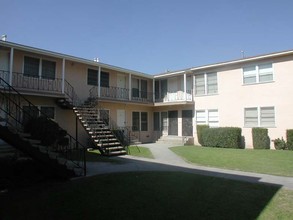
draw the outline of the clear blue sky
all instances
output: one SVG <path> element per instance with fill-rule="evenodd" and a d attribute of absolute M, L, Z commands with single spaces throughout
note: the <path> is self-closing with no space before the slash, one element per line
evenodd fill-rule
<path fill-rule="evenodd" d="M 250 56 L 286 50 L 293 49 L 293 0 L 287 0 L 136 0 L 4 0 L 0 0 L 1 11 L 0 16 L 0 35 L 8 34 L 8 41 L 63 53 L 88 59 L 99 58 L 101 62 L 147 73 L 152 74 L 198 66 L 218 62 L 241 58 L 241 50 L 245 50 L 245 56 Z"/>

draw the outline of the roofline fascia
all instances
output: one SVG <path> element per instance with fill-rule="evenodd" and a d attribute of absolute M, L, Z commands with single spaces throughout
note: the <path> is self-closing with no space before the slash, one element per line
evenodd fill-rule
<path fill-rule="evenodd" d="M 1 41 L 0 39 L 0 45 L 13 48 L 16 49 L 44 55 L 48 56 L 52 56 L 56 58 L 63 59 L 70 61 L 77 62 L 93 66 L 100 67 L 113 70 L 120 72 L 132 74 L 136 76 L 139 76 L 150 79 L 153 79 L 153 75 L 148 74 L 137 71 L 132 70 L 115 66 L 108 64 L 94 61 L 69 55 L 51 51 L 33 47 L 23 45 L 11 42 L 5 41 Z"/>
<path fill-rule="evenodd" d="M 244 58 L 241 59 L 224 62 L 212 64 L 196 67 L 194 67 L 178 71 L 165 73 L 153 76 L 155 77 L 153 78 L 157 78 L 170 77 L 175 75 L 179 75 L 185 73 L 193 73 L 196 71 L 202 71 L 206 69 L 224 67 L 222 66 L 226 66 L 238 64 L 251 62 L 259 60 L 277 57 L 289 55 L 293 55 L 293 50 L 290 50 L 286 51 L 268 54 L 256 56 Z"/>

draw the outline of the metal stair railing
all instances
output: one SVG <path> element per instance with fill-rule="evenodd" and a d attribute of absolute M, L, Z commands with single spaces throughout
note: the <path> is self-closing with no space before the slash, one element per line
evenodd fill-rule
<path fill-rule="evenodd" d="M 6 116 L 5 120 L 10 129 L 14 129 L 16 133 L 24 131 L 24 117 L 31 119 L 36 117 L 30 112 L 22 107 L 20 107 L 25 105 L 29 107 L 28 109 L 32 109 L 36 110 L 39 116 L 42 116 L 49 120 L 50 120 L 45 113 L 40 110 L 33 104 L 15 89 L 10 85 L 0 76 L 0 92 L 1 98 L 0 109 Z M 69 144 L 66 148 L 59 152 L 63 158 L 70 161 L 78 168 L 83 168 L 83 174 L 86 175 L 86 159 L 85 155 L 86 151 L 86 147 L 80 143 L 73 137 L 67 133 L 66 135 L 69 139 Z M 78 153 L 78 155 L 74 155 L 68 152 L 69 149 L 73 151 Z M 58 125 L 60 129 L 64 130 L 59 125 Z"/>
<path fill-rule="evenodd" d="M 100 118 L 101 119 L 108 125 L 110 129 L 119 141 L 121 142 L 122 146 L 126 147 L 129 146 L 130 142 L 130 133 L 128 128 L 126 127 L 119 127 L 117 124 L 110 116 L 104 108 L 98 101 L 98 87 L 95 86 L 90 89 L 90 101 L 92 106 L 97 106 L 95 107 L 99 110 Z M 108 124 L 107 122 L 108 120 Z"/>

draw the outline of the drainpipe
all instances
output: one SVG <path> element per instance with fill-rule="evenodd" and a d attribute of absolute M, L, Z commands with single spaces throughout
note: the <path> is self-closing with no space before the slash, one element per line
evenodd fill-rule
<path fill-rule="evenodd" d="M 10 70 L 9 74 L 10 72 L 9 77 L 9 83 L 12 87 L 13 74 L 12 76 L 13 72 L 13 65 L 14 59 L 13 61 L 14 55 L 14 48 L 11 48 L 10 53 L 10 63 L 9 72 Z"/>

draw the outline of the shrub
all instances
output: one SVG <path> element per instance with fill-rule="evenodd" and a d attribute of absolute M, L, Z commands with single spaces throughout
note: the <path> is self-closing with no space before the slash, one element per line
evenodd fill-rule
<path fill-rule="evenodd" d="M 203 146 L 213 147 L 228 148 L 241 148 L 241 128 L 233 127 L 221 127 L 219 128 L 208 128 L 203 130 L 202 132 L 202 136 Z"/>
<path fill-rule="evenodd" d="M 293 150 L 293 129 L 288 129 L 286 132 L 287 146 L 289 150 Z"/>
<path fill-rule="evenodd" d="M 67 132 L 63 130 L 60 130 L 60 129 L 57 123 L 45 117 L 37 117 L 39 118 L 34 118 L 29 121 L 28 121 L 26 130 L 30 133 L 32 138 L 39 140 L 41 140 L 42 145 L 47 146 L 54 144 L 58 139 L 62 139 L 66 134 Z"/>
<path fill-rule="evenodd" d="M 283 139 L 278 138 L 273 141 L 274 142 L 274 146 L 276 150 L 285 150 L 287 147 L 285 140 L 282 138 Z"/>
<path fill-rule="evenodd" d="M 198 143 L 203 146 L 203 142 L 202 137 L 203 131 L 208 128 L 209 128 L 209 125 L 198 125 L 196 126 L 197 132 Z"/>
<path fill-rule="evenodd" d="M 252 132 L 253 146 L 254 149 L 270 149 L 270 139 L 268 135 L 268 129 L 266 128 L 252 128 Z"/>

